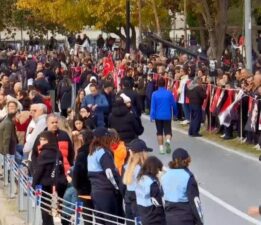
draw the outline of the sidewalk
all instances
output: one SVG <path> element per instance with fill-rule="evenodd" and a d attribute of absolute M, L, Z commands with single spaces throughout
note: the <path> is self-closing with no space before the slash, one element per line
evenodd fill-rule
<path fill-rule="evenodd" d="M 21 214 L 19 214 L 17 206 L 17 199 L 9 199 L 6 193 L 6 187 L 4 190 L 3 182 L 1 179 L 0 184 L 0 225 L 25 225 L 25 219 L 23 219 Z"/>

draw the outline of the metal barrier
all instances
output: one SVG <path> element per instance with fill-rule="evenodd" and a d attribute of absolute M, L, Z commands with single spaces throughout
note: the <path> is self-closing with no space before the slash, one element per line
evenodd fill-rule
<path fill-rule="evenodd" d="M 41 225 L 41 211 L 45 211 L 53 215 L 54 221 L 60 222 L 62 219 L 74 225 L 90 224 L 97 225 L 121 225 L 125 224 L 132 225 L 137 225 L 139 224 L 138 220 L 133 220 L 99 211 L 89 208 L 83 207 L 83 203 L 79 201 L 75 203 L 70 202 L 58 197 L 55 193 L 51 194 L 42 190 L 42 186 L 38 185 L 35 189 L 32 186 L 32 177 L 28 176 L 23 166 L 19 166 L 15 161 L 14 156 L 7 155 L 2 157 L 2 162 L 0 161 L 0 165 L 3 165 L 4 171 L 3 170 L 4 180 L 4 186 L 8 188 L 8 192 L 9 198 L 17 198 L 18 202 L 18 208 L 19 212 L 26 212 L 26 225 Z"/>

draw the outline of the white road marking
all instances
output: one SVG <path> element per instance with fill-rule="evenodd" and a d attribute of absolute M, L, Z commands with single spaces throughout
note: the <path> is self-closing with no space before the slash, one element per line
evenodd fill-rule
<path fill-rule="evenodd" d="M 251 217 L 245 213 L 241 211 L 217 197 L 201 187 L 199 187 L 199 190 L 201 194 L 208 198 L 212 200 L 229 211 L 241 218 L 247 221 L 257 225 L 261 225 L 261 222 Z"/>

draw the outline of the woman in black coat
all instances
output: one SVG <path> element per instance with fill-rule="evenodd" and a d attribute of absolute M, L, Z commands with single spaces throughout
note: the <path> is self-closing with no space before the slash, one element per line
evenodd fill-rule
<path fill-rule="evenodd" d="M 90 196 L 91 194 L 91 184 L 89 178 L 88 179 L 87 159 L 89 152 L 89 146 L 93 139 L 93 132 L 89 130 L 83 130 L 80 135 L 82 135 L 84 145 L 78 149 L 78 151 L 77 155 L 73 169 L 73 185 L 77 192 L 78 197 L 81 195 L 86 196 Z M 84 206 L 85 207 L 89 208 L 93 208 L 93 205 L 92 200 L 88 200 L 81 198 L 78 199 L 82 202 L 83 202 Z M 87 217 L 86 220 L 90 220 L 90 217 Z M 93 224 L 91 223 L 85 223 L 85 225 L 88 224 Z M 85 213 L 89 213 L 91 212 L 87 212 Z"/>
<path fill-rule="evenodd" d="M 120 96 L 116 96 L 115 103 L 112 109 L 112 112 L 109 117 L 109 127 L 115 129 L 118 133 L 122 141 L 126 143 L 128 143 L 142 134 L 143 130 L 143 128 L 138 121 L 135 116 L 125 104 L 123 100 Z"/>
<path fill-rule="evenodd" d="M 52 132 L 48 131 L 43 131 L 39 136 L 40 144 L 39 148 L 40 152 L 35 170 L 33 176 L 33 185 L 34 189 L 38 184 L 42 186 L 43 193 L 43 197 L 50 198 L 50 200 L 42 199 L 43 203 L 50 205 L 50 207 L 43 204 L 40 206 L 46 210 L 42 210 L 42 217 L 43 225 L 53 225 L 54 223 L 53 218 L 51 214 L 51 210 L 52 200 L 49 195 L 48 195 L 43 192 L 47 192 L 52 195 L 53 187 L 55 187 L 57 192 L 58 196 L 62 198 L 66 189 L 67 185 L 67 181 L 64 172 L 63 162 L 63 158 L 58 148 L 56 137 Z"/>
<path fill-rule="evenodd" d="M 65 117 L 67 117 L 67 109 L 71 107 L 72 93 L 72 85 L 70 79 L 66 76 L 65 75 L 61 81 L 59 81 L 57 89 L 57 98 L 60 103 L 61 115 Z"/>

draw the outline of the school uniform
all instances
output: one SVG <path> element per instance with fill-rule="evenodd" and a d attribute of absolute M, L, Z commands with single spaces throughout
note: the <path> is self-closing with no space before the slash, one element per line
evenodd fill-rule
<path fill-rule="evenodd" d="M 199 198 L 199 192 L 198 188 L 197 183 L 192 173 L 186 168 L 182 168 L 178 169 L 170 169 L 162 176 L 161 181 L 162 189 L 163 187 L 165 205 L 166 223 L 168 225 L 203 225 L 203 217 L 201 209 L 201 206 Z"/>
<path fill-rule="evenodd" d="M 136 166 L 134 170 L 132 179 L 132 183 L 128 185 L 126 185 L 126 189 L 124 199 L 125 204 L 125 208 L 126 218 L 133 219 L 135 219 L 135 217 L 138 217 L 136 195 L 135 191 L 137 186 L 137 177 L 140 171 L 141 167 L 140 165 L 136 165 Z M 127 165 L 124 168 L 126 172 L 126 169 L 128 165 Z"/>
<path fill-rule="evenodd" d="M 93 202 L 95 210 L 102 211 L 111 214 L 115 215 L 122 216 L 122 209 L 118 203 L 118 199 L 120 194 L 120 190 L 122 186 L 119 174 L 114 164 L 113 157 L 110 151 L 106 149 L 102 148 L 97 148 L 95 152 L 88 156 L 88 173 L 89 179 L 91 183 L 91 195 Z M 112 224 L 106 222 L 103 224 Z M 107 218 L 107 215 L 106 218 L 111 220 L 113 218 Z M 113 176 L 109 176 L 110 173 Z M 99 223 L 103 223 L 101 220 Z"/>
<path fill-rule="evenodd" d="M 161 187 L 159 183 L 155 178 L 145 175 L 144 175 L 138 180 L 137 185 L 135 190 L 138 209 L 138 214 L 142 223 L 142 225 L 164 225 L 166 224 L 165 220 L 165 216 L 162 199 L 163 193 Z M 156 199 L 156 203 L 155 205 L 155 201 Z M 151 200 L 154 199 L 154 201 Z"/>

